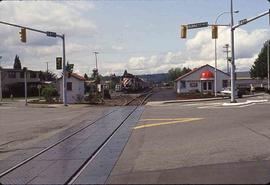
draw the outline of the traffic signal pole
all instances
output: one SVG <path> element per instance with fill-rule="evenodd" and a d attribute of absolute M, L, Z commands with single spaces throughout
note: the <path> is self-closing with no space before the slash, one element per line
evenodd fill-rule
<path fill-rule="evenodd" d="M 65 62 L 66 58 L 65 53 L 65 35 L 60 35 L 54 32 L 40 30 L 32 28 L 19 25 L 6 22 L 2 21 L 0 21 L 0 24 L 2 24 L 6 25 L 20 28 L 24 28 L 24 29 L 28 30 L 45 34 L 49 37 L 57 37 L 62 39 L 63 47 L 63 103 L 66 107 L 67 105 L 67 96 L 66 79 L 66 66 Z"/>
<path fill-rule="evenodd" d="M 234 25 L 233 8 L 233 0 L 231 0 L 231 13 L 230 11 L 231 15 L 231 48 L 232 52 L 231 53 L 232 57 L 231 64 L 231 103 L 235 103 L 236 102 L 235 95 L 236 90 L 235 87 L 235 61 L 234 44 L 234 31 L 233 27 Z"/>
<path fill-rule="evenodd" d="M 236 90 L 235 85 L 235 57 L 234 40 L 234 33 L 235 29 L 241 26 L 253 21 L 262 17 L 266 15 L 270 15 L 270 10 L 267 11 L 262 13 L 259 15 L 249 19 L 246 19 L 240 20 L 238 24 L 236 25 L 234 25 L 233 14 L 233 0 L 231 0 L 231 51 L 232 55 L 231 62 L 231 97 L 231 103 L 236 102 L 235 97 Z M 270 18 L 269 19 L 270 21 Z"/>

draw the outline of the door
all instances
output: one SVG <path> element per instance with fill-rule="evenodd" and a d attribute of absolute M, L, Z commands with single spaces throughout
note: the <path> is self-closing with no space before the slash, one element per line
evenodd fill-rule
<path fill-rule="evenodd" d="M 202 88 L 203 92 L 213 92 L 213 82 L 211 81 L 203 81 L 202 84 Z"/>

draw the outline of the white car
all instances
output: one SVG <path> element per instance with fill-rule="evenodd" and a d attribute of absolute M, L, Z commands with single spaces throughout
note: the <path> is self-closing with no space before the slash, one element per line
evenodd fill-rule
<path fill-rule="evenodd" d="M 226 88 L 220 92 L 221 94 L 222 95 L 227 96 L 231 96 L 231 88 Z M 239 90 L 237 88 L 236 91 L 236 95 L 240 98 Z"/>

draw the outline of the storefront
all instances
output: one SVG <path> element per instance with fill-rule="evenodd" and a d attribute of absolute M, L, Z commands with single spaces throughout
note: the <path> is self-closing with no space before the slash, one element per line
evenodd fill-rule
<path fill-rule="evenodd" d="M 175 80 L 177 93 L 186 93 L 195 92 L 208 93 L 212 94 L 214 93 L 215 85 L 215 80 L 214 82 L 215 76 L 214 77 L 215 72 L 215 68 L 207 64 L 198 68 L 196 68 L 184 75 Z M 229 82 L 230 76 L 226 73 L 222 71 L 217 69 L 217 92 L 218 92 L 229 86 Z"/>

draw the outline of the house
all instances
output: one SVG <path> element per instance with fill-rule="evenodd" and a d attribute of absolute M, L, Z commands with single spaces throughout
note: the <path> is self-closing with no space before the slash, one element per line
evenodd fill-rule
<path fill-rule="evenodd" d="M 25 82 L 24 75 L 25 71 L 22 69 L 2 68 L 1 71 L 2 90 L 4 96 L 8 96 L 11 94 L 12 94 L 16 96 L 21 96 L 24 94 L 24 90 L 22 88 L 22 93 L 17 89 L 21 89 L 21 87 L 24 87 L 24 80 Z M 26 80 L 29 87 L 32 88 L 30 87 L 36 88 L 37 85 L 40 84 L 39 71 L 27 70 L 26 76 Z"/>
<path fill-rule="evenodd" d="M 175 80 L 176 84 L 176 89 L 178 94 L 182 93 L 197 92 L 205 93 L 209 93 L 213 94 L 214 92 L 214 84 L 215 86 L 214 80 L 215 68 L 207 64 L 206 65 L 196 68 L 189 72 L 184 75 L 181 76 Z M 230 75 L 222 71 L 217 69 L 217 92 L 219 92 L 225 88 L 229 86 L 230 79 Z"/>
<path fill-rule="evenodd" d="M 74 73 L 70 73 L 66 79 L 67 83 L 66 88 L 67 86 L 67 103 L 78 103 L 82 101 L 83 101 L 85 89 L 85 84 L 84 86 L 85 79 L 84 77 L 78 74 Z M 58 89 L 58 91 L 60 95 L 60 100 L 63 100 L 63 80 L 61 76 L 60 80 L 59 78 L 57 83 Z"/>

